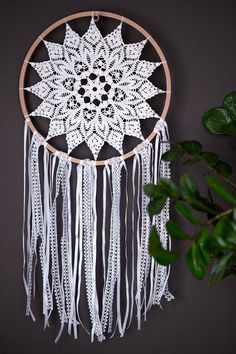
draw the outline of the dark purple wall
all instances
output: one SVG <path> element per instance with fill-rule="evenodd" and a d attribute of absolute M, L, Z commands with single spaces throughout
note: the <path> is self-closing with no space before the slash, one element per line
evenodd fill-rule
<path fill-rule="evenodd" d="M 1 2 L 1 52 L 0 56 L 1 64 L 1 135 L 0 214 L 1 218 L 0 275 L 0 354 L 36 354 L 47 353 L 54 354 L 97 353 L 149 354 L 153 352 L 163 354 L 236 354 L 236 279 L 227 279 L 218 286 L 214 287 L 193 279 L 186 269 L 183 259 L 173 266 L 170 278 L 170 288 L 176 299 L 170 303 L 163 302 L 163 311 L 159 308 L 151 310 L 148 315 L 148 321 L 144 323 L 140 332 L 133 328 L 129 330 L 124 338 L 116 337 L 101 344 L 97 343 L 91 344 L 88 336 L 82 330 L 80 339 L 76 341 L 71 337 L 64 335 L 58 344 L 53 343 L 58 329 L 54 325 L 44 333 L 42 318 L 38 313 L 36 324 L 24 316 L 25 304 L 25 297 L 22 280 L 22 242 L 21 237 L 23 182 L 23 120 L 18 99 L 18 78 L 22 61 L 30 45 L 42 30 L 61 17 L 80 11 L 98 9 L 115 12 L 131 18 L 153 34 L 161 45 L 169 62 L 173 81 L 173 97 L 169 114 L 167 118 L 173 140 L 192 138 L 200 139 L 208 150 L 217 150 L 223 158 L 235 167 L 235 157 L 236 139 L 228 137 L 216 137 L 210 134 L 203 128 L 200 118 L 203 112 L 220 102 L 225 93 L 236 90 L 236 2 L 211 0 L 201 1 L 113 0 L 109 1 L 101 0 L 72 1 L 68 0 L 9 1 Z M 179 175 L 182 168 L 175 166 L 175 176 Z"/>

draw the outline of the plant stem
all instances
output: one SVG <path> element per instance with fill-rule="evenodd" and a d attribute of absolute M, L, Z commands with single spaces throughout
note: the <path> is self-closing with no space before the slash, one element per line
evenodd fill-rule
<path fill-rule="evenodd" d="M 223 212 L 218 214 L 211 219 L 206 223 L 202 223 L 201 227 L 199 228 L 197 233 L 189 240 L 184 241 L 182 247 L 181 246 L 178 250 L 178 252 L 180 252 L 186 248 L 189 244 L 189 243 L 193 242 L 197 238 L 199 234 L 204 228 L 209 226 L 210 225 L 215 221 L 219 219 L 224 216 L 231 214 L 234 211 L 231 209 L 229 209 Z"/>
<path fill-rule="evenodd" d="M 231 185 L 234 189 L 236 189 L 236 185 L 233 181 L 228 178 L 224 176 L 220 175 L 225 181 L 226 182 Z M 206 168 L 212 172 L 218 173 L 217 172 L 213 167 L 211 167 L 203 162 L 203 161 L 200 160 L 199 162 Z"/>
<path fill-rule="evenodd" d="M 213 169 L 215 168 L 208 165 L 209 164 L 204 163 L 201 157 L 202 156 L 199 156 L 201 160 L 197 161 L 199 162 L 206 168 L 212 172 L 218 173 L 217 170 Z M 221 175 L 222 178 L 235 189 L 236 189 L 236 183 L 233 182 L 233 181 L 226 177 Z M 177 143 L 170 141 L 170 144 L 175 145 L 179 145 L 177 146 L 181 147 L 181 145 Z M 193 158 L 194 157 L 187 153 L 187 152 L 185 153 L 189 155 L 187 156 L 189 156 Z"/>
<path fill-rule="evenodd" d="M 223 212 L 218 214 L 211 219 L 209 220 L 208 221 L 206 225 L 210 225 L 215 221 L 219 219 L 224 216 L 228 215 L 232 213 L 233 209 L 229 209 Z"/>

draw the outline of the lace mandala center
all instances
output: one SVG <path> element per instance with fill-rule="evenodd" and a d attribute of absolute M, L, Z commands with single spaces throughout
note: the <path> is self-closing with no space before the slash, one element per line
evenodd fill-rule
<path fill-rule="evenodd" d="M 68 92 L 69 98 L 67 101 L 67 109 L 77 109 L 82 106 L 86 109 L 91 110 L 100 108 L 102 110 L 108 107 L 109 103 L 113 102 L 117 100 L 125 100 L 125 92 L 121 92 L 115 85 L 117 75 L 113 74 L 104 76 L 104 73 L 100 70 L 95 69 L 91 72 L 85 71 L 76 78 L 71 77 L 66 79 L 63 83 L 65 90 L 70 91 Z"/>
<path fill-rule="evenodd" d="M 140 56 L 146 40 L 136 43 L 124 44 L 121 33 L 121 24 L 105 37 L 102 36 L 93 19 L 92 19 L 87 32 L 81 37 L 66 24 L 66 32 L 63 45 L 45 41 L 50 60 L 38 63 L 30 63 L 38 73 L 42 80 L 32 86 L 25 89 L 35 94 L 44 101 L 29 115 L 33 116 L 40 116 L 51 119 L 48 134 L 46 138 L 48 140 L 56 136 L 65 134 L 69 153 L 76 147 L 85 141 L 96 159 L 105 142 L 123 154 L 123 141 L 125 135 L 134 136 L 144 141 L 139 120 L 153 117 L 160 118 L 156 112 L 152 109 L 146 100 L 158 94 L 164 92 L 151 83 L 148 78 L 161 63 L 140 60 Z"/>

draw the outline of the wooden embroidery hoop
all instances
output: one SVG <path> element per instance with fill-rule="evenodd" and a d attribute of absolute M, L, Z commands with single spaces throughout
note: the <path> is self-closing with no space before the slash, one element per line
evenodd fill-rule
<path fill-rule="evenodd" d="M 40 35 L 34 42 L 30 48 L 25 58 L 21 69 L 19 83 L 19 96 L 21 108 L 25 119 L 29 118 L 29 113 L 26 105 L 25 94 L 24 88 L 26 71 L 28 66 L 28 63 L 34 52 L 37 47 L 46 36 L 52 31 L 61 25 L 65 23 L 82 17 L 101 16 L 110 18 L 118 20 L 125 23 L 129 25 L 138 31 L 149 41 L 156 51 L 160 59 L 163 63 L 163 67 L 165 76 L 166 84 L 166 95 L 165 102 L 161 116 L 164 120 L 166 116 L 169 108 L 171 95 L 171 80 L 169 68 L 165 57 L 160 47 L 150 34 L 135 22 L 127 18 L 117 14 L 109 12 L 99 11 L 84 11 L 86 12 L 81 12 L 70 15 L 57 21 L 43 31 Z M 134 155 L 134 150 L 132 150 L 119 157 L 124 160 Z M 59 151 L 47 142 L 46 146 L 48 150 L 55 154 Z M 33 133 L 38 132 L 31 120 L 29 120 L 28 125 L 32 132 Z M 105 165 L 109 159 L 105 160 L 98 160 L 93 162 L 98 166 L 101 165 Z M 82 160 L 71 156 L 69 156 L 69 161 L 76 163 L 81 163 Z M 156 131 L 152 131 L 146 140 L 150 141 L 156 136 Z"/>

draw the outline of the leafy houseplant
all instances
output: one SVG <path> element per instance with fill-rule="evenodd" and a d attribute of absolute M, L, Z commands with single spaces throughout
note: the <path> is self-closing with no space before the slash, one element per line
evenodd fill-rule
<path fill-rule="evenodd" d="M 230 177 L 232 173 L 231 166 L 220 159 L 216 153 L 203 150 L 202 144 L 194 140 L 177 143 L 171 142 L 171 148 L 161 156 L 164 161 L 173 162 L 185 158 L 183 164 L 190 166 L 194 164 L 201 164 L 205 170 L 203 176 L 206 186 L 206 195 L 201 194 L 196 180 L 191 174 L 187 173 L 182 174 L 178 182 L 160 177 L 158 184 L 148 184 L 144 186 L 144 192 L 150 199 L 148 210 L 151 217 L 160 213 L 166 202 L 169 198 L 172 206 L 179 215 L 194 226 L 194 232 L 191 236 L 179 225 L 171 219 L 166 223 L 166 228 L 171 238 L 184 242 L 184 246 L 187 247 L 186 262 L 188 268 L 196 278 L 201 279 L 205 277 L 207 268 L 210 268 L 210 281 L 216 283 L 228 275 L 236 274 L 236 183 Z M 204 114 L 202 121 L 205 127 L 213 133 L 236 135 L 236 92 L 232 92 L 224 98 L 222 106 L 211 109 Z M 162 246 L 157 229 L 153 226 L 150 233 L 149 242 L 149 251 L 158 263 L 165 265 L 171 264 L 178 259 L 180 251 L 168 251 Z M 220 203 L 214 202 L 216 195 Z M 226 202 L 227 207 L 221 206 Z"/>

